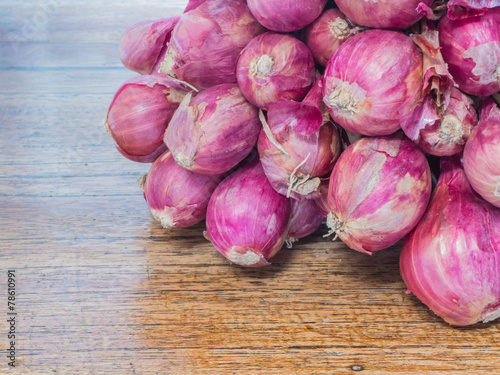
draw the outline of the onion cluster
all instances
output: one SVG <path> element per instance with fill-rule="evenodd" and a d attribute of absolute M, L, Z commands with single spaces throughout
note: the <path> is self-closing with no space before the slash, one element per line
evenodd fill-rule
<path fill-rule="evenodd" d="M 500 317 L 500 95 L 500 1 L 451 0 L 446 2 L 427 0 L 335 0 L 281 0 L 190 0 L 182 16 L 142 22 L 126 30 L 120 41 L 120 58 L 126 67 L 142 75 L 124 82 L 110 105 L 105 125 L 121 154 L 133 161 L 154 164 L 140 183 L 152 216 L 166 229 L 189 227 L 205 220 L 205 236 L 228 261 L 244 267 L 268 266 L 282 248 L 314 233 L 325 223 L 320 233 L 338 238 L 352 249 L 370 255 L 403 241 L 400 264 L 402 278 L 413 294 L 451 325 L 467 325 Z M 428 160 L 440 160 L 442 171 L 434 191 Z"/>

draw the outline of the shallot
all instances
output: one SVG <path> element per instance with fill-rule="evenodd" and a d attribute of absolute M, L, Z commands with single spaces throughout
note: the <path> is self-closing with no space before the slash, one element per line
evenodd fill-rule
<path fill-rule="evenodd" d="M 328 0 L 302 0 L 298 1 L 294 0 L 248 0 L 248 5 L 252 13 L 260 23 L 270 30 L 278 32 L 290 32 L 298 30 L 312 23 L 322 12 Z"/>
<path fill-rule="evenodd" d="M 465 147 L 463 159 L 464 167 L 467 176 L 474 190 L 482 196 L 487 201 L 497 207 L 500 207 L 500 110 L 492 99 L 488 99 L 483 105 L 480 114 L 480 123 L 473 131 Z"/>
<path fill-rule="evenodd" d="M 266 31 L 257 21 L 250 12 L 245 0 L 205 0 L 195 8 L 183 14 L 174 29 L 171 38 L 165 57 L 158 72 L 175 77 L 192 85 L 201 90 L 223 83 L 236 83 L 235 68 L 241 51 L 254 37 Z"/>
<path fill-rule="evenodd" d="M 485 322 L 497 319 L 500 315 L 500 210 L 485 201 L 472 190 L 460 163 L 459 155 L 451 157 L 443 157 L 441 163 L 441 174 L 427 211 L 420 222 L 403 243 L 400 259 L 401 274 L 409 290 L 435 313 L 450 324 L 459 326 L 470 325 L 481 321 Z"/>
<path fill-rule="evenodd" d="M 208 205 L 205 236 L 210 240 L 219 252 L 232 262 L 247 267 L 256 267 L 269 265 L 271 260 L 282 247 L 287 237 L 290 214 L 290 205 L 288 199 L 274 191 L 263 171 L 261 164 L 257 161 L 249 164 L 226 178 L 218 187 L 213 194 Z"/>
<path fill-rule="evenodd" d="M 422 74 L 422 56 L 410 38 L 400 32 L 385 30 L 368 30 L 350 38 L 335 51 L 326 68 L 324 76 L 324 102 L 334 120 L 344 128 L 352 132 L 370 136 L 391 134 L 400 129 L 400 117 L 411 113 L 421 100 Z"/>
<path fill-rule="evenodd" d="M 165 134 L 165 143 L 171 151 L 176 161 L 183 167 L 197 173 L 208 174 L 219 174 L 228 171 L 239 163 L 251 152 L 255 145 L 262 127 L 258 115 L 258 109 L 247 101 L 235 83 L 228 83 L 215 86 L 200 93 L 193 98 L 191 92 L 186 96 L 173 116 Z"/>
<path fill-rule="evenodd" d="M 157 159 L 146 177 L 144 187 L 144 195 L 153 216 L 165 229 L 187 227 L 196 224 L 205 218 L 208 203 L 212 194 L 218 185 L 223 180 L 223 175 L 202 175 L 191 172 L 181 167 L 177 164 L 172 156 L 171 152 L 167 151 Z"/>
<path fill-rule="evenodd" d="M 287 247 L 291 248 L 293 244 L 299 240 L 308 236 L 316 231 L 320 227 L 322 222 L 327 217 L 321 213 L 319 208 L 316 204 L 314 200 L 307 200 L 300 202 L 291 198 L 290 202 L 291 208 L 291 216 L 287 239 L 286 241 Z"/>
<path fill-rule="evenodd" d="M 127 158 L 134 161 L 147 163 L 152 162 L 167 149 L 163 141 L 163 137 L 168 124 L 179 105 L 187 93 L 187 89 L 181 84 L 165 76 L 149 75 L 145 75 L 131 78 L 123 84 L 116 94 L 109 108 L 106 123 L 106 127 L 116 143 L 118 151 Z"/>
<path fill-rule="evenodd" d="M 463 19 L 453 20 L 445 15 L 440 21 L 438 27 L 442 55 L 448 66 L 451 74 L 461 90 L 471 95 L 484 96 L 492 95 L 500 91 L 500 7 L 485 10 L 483 15 Z"/>
<path fill-rule="evenodd" d="M 238 61 L 236 73 L 238 85 L 247 99 L 253 104 L 262 109 L 268 109 L 270 104 L 281 98 L 298 101 L 303 99 L 315 81 L 315 66 L 313 56 L 305 44 L 291 35 L 268 32 L 257 37 L 248 44 L 242 52 Z"/>
<path fill-rule="evenodd" d="M 330 177 L 328 203 L 331 211 L 327 218 L 327 224 L 330 229 L 330 234 L 334 233 L 352 249 L 369 254 L 391 246 L 411 231 L 419 221 L 427 206 L 431 192 L 431 175 L 429 165 L 422 151 L 411 141 L 399 132 L 391 136 L 362 138 L 347 148 L 338 160 Z"/>

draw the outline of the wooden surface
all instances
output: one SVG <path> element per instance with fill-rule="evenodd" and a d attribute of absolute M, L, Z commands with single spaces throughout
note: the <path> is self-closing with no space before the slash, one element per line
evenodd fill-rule
<path fill-rule="evenodd" d="M 101 124 L 114 93 L 124 80 L 134 75 L 120 66 L 116 42 L 125 28 L 137 21 L 178 14 L 183 2 L 138 1 L 52 1 L 48 10 L 35 1 L 0 1 L 0 374 L 306 374 L 355 373 L 357 369 L 367 374 L 429 374 L 500 373 L 500 323 L 481 324 L 471 328 L 450 328 L 411 295 L 407 295 L 398 270 L 398 246 L 369 257 L 322 238 L 326 228 L 278 255 L 271 266 L 261 269 L 245 269 L 229 264 L 202 236 L 203 224 L 190 229 L 167 232 L 152 220 L 136 181 L 149 167 L 122 159 Z M 10 268 L 17 271 L 16 368 L 7 365 L 7 272 Z M 46 18 L 31 35 L 26 27 L 45 11 Z"/>

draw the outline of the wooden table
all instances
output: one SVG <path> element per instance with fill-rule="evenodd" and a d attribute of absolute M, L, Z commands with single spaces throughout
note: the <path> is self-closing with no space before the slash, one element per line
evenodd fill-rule
<path fill-rule="evenodd" d="M 19 2 L 0 0 L 0 374 L 305 374 L 354 373 L 358 371 L 369 374 L 427 374 L 500 373 L 500 323 L 481 324 L 470 328 L 452 328 L 434 315 L 412 295 L 408 295 L 398 272 L 398 246 L 368 257 L 322 237 L 327 227 L 278 255 L 271 266 L 260 269 L 244 269 L 230 264 L 202 237 L 203 225 L 167 232 L 152 220 L 136 181 L 149 167 L 122 159 L 101 124 L 114 93 L 124 80 L 135 75 L 120 66 L 116 42 L 126 27 L 141 20 L 180 14 L 184 2 L 152 1 L 77 1 Z M 13 269 L 16 277 L 16 368 L 8 367 L 8 338 L 7 271 Z"/>

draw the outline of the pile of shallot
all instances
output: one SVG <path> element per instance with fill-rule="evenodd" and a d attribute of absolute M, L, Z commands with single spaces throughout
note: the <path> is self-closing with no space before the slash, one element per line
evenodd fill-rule
<path fill-rule="evenodd" d="M 369 255 L 403 241 L 399 268 L 409 291 L 451 325 L 468 325 L 500 318 L 500 43 L 500 0 L 402 0 L 398 1 L 328 0 L 191 0 L 182 16 L 142 22 L 127 29 L 120 41 L 120 57 L 125 66 L 141 75 L 126 81 L 116 94 L 107 113 L 106 127 L 121 154 L 134 162 L 153 163 L 149 173 L 139 181 L 152 216 L 166 229 L 189 227 L 203 221 L 207 224 L 204 235 L 228 261 L 244 267 L 265 267 L 282 248 L 314 233 L 341 240 L 350 248 Z M 440 160 L 441 168 L 430 168 L 429 160 Z"/>

